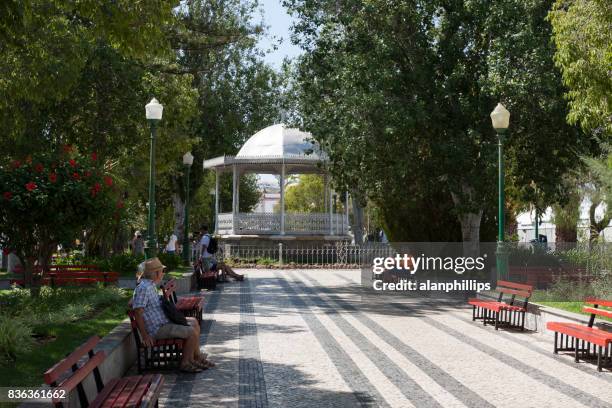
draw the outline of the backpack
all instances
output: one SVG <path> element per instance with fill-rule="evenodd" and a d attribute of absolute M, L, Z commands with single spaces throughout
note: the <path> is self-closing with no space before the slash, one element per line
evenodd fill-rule
<path fill-rule="evenodd" d="M 216 239 L 211 235 L 209 235 L 209 244 L 207 247 L 206 251 L 211 254 L 215 254 L 217 252 L 218 248 L 218 243 Z"/>

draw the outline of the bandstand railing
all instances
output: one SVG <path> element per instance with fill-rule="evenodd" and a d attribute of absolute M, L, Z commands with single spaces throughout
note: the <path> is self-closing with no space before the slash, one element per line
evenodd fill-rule
<path fill-rule="evenodd" d="M 390 245 L 381 243 L 368 243 L 357 245 L 344 242 L 339 242 L 332 244 L 311 245 L 299 246 L 289 246 L 281 244 L 267 245 L 221 244 L 223 251 L 217 255 L 226 260 L 231 260 L 242 264 L 268 262 L 282 265 L 293 263 L 299 265 L 336 265 L 356 267 L 371 263 L 374 257 L 386 257 L 393 256 L 396 252 Z M 199 250 L 196 246 L 192 251 L 192 262 L 199 258 Z"/>
<path fill-rule="evenodd" d="M 243 235 L 258 234 L 281 234 L 281 213 L 222 213 L 218 215 L 218 228 L 217 232 L 222 235 L 229 234 Z M 285 213 L 284 231 L 286 234 L 307 235 L 322 235 L 326 234 L 335 235 L 344 235 L 348 234 L 348 226 L 346 217 L 342 214 L 316 213 Z"/>

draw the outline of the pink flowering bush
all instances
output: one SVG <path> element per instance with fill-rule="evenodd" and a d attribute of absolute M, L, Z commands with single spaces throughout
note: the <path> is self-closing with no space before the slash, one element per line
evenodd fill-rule
<path fill-rule="evenodd" d="M 0 163 L 0 246 L 15 253 L 25 267 L 25 277 L 26 285 L 35 285 L 40 277 L 40 272 L 44 273 L 56 248 L 59 243 L 74 241 L 86 229 L 105 219 L 117 218 L 121 216 L 122 206 L 116 199 L 117 195 L 111 177 L 99 161 L 96 154 L 82 154 L 69 146 L 63 146 L 61 149 L 23 158 L 8 160 Z"/>

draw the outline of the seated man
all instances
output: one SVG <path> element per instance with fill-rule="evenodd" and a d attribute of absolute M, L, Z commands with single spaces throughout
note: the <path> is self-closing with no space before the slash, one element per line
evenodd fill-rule
<path fill-rule="evenodd" d="M 196 318 L 187 317 L 189 326 L 175 324 L 169 321 L 162 308 L 160 296 L 157 291 L 157 287 L 162 279 L 165 267 L 156 257 L 145 261 L 140 280 L 134 291 L 132 306 L 135 312 L 136 323 L 144 344 L 149 347 L 153 346 L 155 340 L 174 338 L 180 338 L 185 339 L 182 358 L 179 369 L 184 372 L 195 373 L 214 366 L 200 351 L 199 344 L 200 328 Z"/>

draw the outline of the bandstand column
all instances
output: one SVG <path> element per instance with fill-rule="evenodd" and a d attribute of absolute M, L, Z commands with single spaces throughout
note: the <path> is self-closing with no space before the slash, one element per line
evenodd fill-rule
<path fill-rule="evenodd" d="M 328 199 L 329 207 L 329 234 L 333 236 L 334 231 L 333 226 L 333 198 L 332 200 L 333 194 L 333 190 L 330 188 L 328 188 L 328 193 L 329 201 Z"/>
<path fill-rule="evenodd" d="M 283 163 L 281 167 L 280 182 L 280 216 L 281 214 L 280 223 L 280 234 L 285 236 L 285 204 L 284 200 L 285 184 L 285 164 Z"/>
<path fill-rule="evenodd" d="M 232 234 L 235 235 L 237 230 L 237 218 L 238 214 L 237 207 L 237 183 L 238 179 L 237 174 L 237 168 L 235 164 L 232 166 L 233 172 L 233 182 L 232 187 L 233 185 L 232 198 Z"/>
<path fill-rule="evenodd" d="M 325 212 L 328 207 L 328 177 L 326 173 L 323 176 L 324 191 L 324 195 L 323 200 L 324 201 L 323 206 L 323 211 Z"/>
<path fill-rule="evenodd" d="M 342 228 L 342 234 L 344 235 L 348 234 L 349 218 L 349 194 L 347 190 L 345 193 L 345 222 Z"/>
<path fill-rule="evenodd" d="M 215 171 L 215 224 L 214 228 L 215 228 L 214 232 L 218 234 L 219 226 L 218 228 L 219 222 L 219 194 L 220 178 L 219 171 L 217 168 Z"/>

